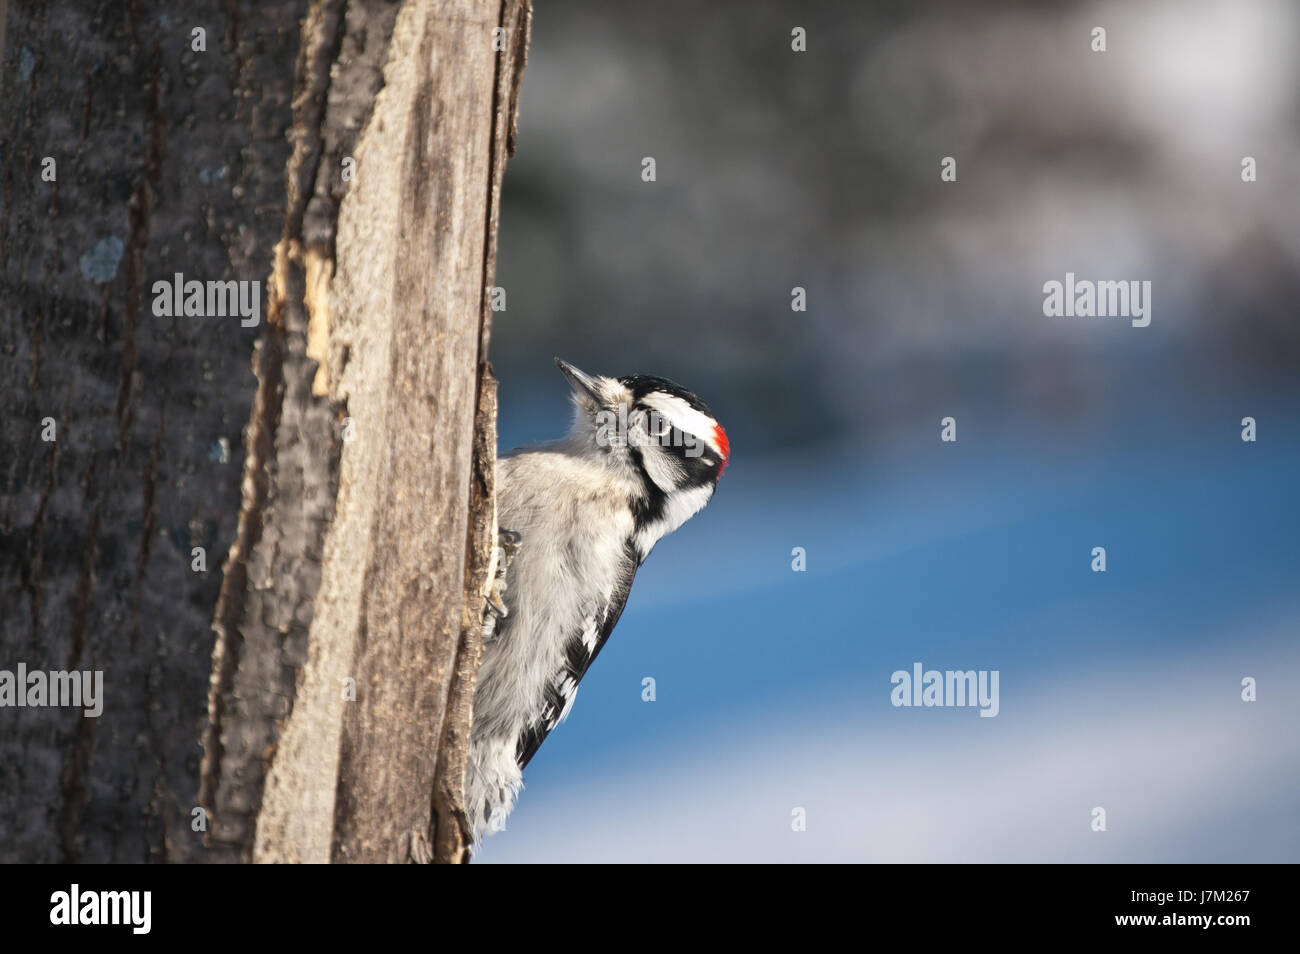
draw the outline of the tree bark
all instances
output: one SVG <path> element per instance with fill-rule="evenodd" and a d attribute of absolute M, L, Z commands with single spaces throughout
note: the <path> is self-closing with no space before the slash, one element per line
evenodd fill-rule
<path fill-rule="evenodd" d="M 0 380 L 8 407 L 0 437 L 0 668 L 103 669 L 104 715 L 57 708 L 0 709 L 0 856 L 7 860 L 462 861 L 468 852 L 461 796 L 484 588 L 492 570 L 495 386 L 487 360 L 498 201 L 528 41 L 528 0 L 324 0 L 257 3 L 5 7 L 0 0 L 3 51 Z M 265 280 L 265 321 L 255 330 L 232 318 L 155 317 L 150 287 L 179 271 L 189 280 Z M 57 158 L 58 179 L 42 182 L 42 157 Z M 44 418 L 58 422 L 57 441 L 42 440 Z M 191 570 L 198 548 L 212 559 L 206 570 Z M 194 28 L 206 30 L 206 51 L 193 50 Z"/>

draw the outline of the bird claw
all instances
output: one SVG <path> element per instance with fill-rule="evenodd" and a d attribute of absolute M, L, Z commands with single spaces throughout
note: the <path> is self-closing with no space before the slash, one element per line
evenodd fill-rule
<path fill-rule="evenodd" d="M 503 599 L 507 588 L 507 571 L 522 543 L 522 535 L 517 532 L 508 530 L 499 530 L 495 559 L 496 570 L 492 583 L 487 592 L 483 626 L 483 638 L 487 640 L 496 637 L 496 620 L 508 617 L 508 610 Z"/>

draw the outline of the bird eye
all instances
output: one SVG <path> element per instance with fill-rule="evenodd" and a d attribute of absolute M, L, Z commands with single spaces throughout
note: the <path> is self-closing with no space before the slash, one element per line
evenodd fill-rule
<path fill-rule="evenodd" d="M 645 423 L 646 429 L 649 434 L 654 437 L 662 437 L 668 434 L 671 429 L 671 423 L 664 417 L 658 413 L 652 411 L 647 415 Z"/>

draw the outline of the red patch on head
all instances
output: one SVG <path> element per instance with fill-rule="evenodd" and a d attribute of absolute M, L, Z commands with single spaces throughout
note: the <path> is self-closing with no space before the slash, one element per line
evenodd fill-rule
<path fill-rule="evenodd" d="M 728 439 L 724 431 L 720 425 L 715 424 L 713 435 L 714 441 L 721 455 L 721 464 L 718 475 L 718 479 L 720 479 L 724 471 L 729 458 L 729 444 Z"/>

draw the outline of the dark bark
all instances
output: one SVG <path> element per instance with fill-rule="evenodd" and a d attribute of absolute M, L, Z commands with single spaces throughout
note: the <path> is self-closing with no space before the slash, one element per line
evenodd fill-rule
<path fill-rule="evenodd" d="M 238 320 L 158 318 L 151 313 L 151 282 L 179 271 L 205 279 L 262 279 L 283 218 L 284 174 L 293 79 L 281 65 L 295 54 L 304 3 L 193 3 L 183 18 L 173 4 L 9 4 L 5 16 L 0 131 L 0 390 L 4 402 L 0 449 L 0 668 L 102 669 L 107 700 L 101 719 L 58 708 L 0 709 L 0 857 L 34 861 L 188 860 L 203 856 L 200 835 L 192 831 L 214 605 L 221 582 L 220 559 L 235 533 L 242 440 L 254 388 L 248 357 L 261 329 L 242 328 Z M 206 27 L 207 52 L 190 51 L 192 24 Z M 208 572 L 191 572 L 191 547 L 206 548 Z M 57 441 L 42 442 L 40 421 L 49 416 L 57 422 Z M 42 182 L 42 158 L 55 158 L 56 181 Z"/>

